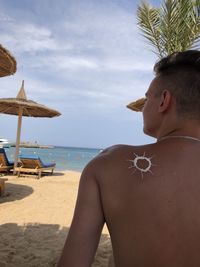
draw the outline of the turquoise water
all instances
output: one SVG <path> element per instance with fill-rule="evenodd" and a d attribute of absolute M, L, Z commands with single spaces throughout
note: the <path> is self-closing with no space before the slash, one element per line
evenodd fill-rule
<path fill-rule="evenodd" d="M 56 170 L 70 170 L 77 171 L 81 172 L 86 165 L 91 160 L 100 153 L 101 149 L 82 148 L 64 147 L 55 147 L 53 148 L 44 149 L 38 148 L 20 148 L 20 153 L 23 154 L 34 154 L 39 155 L 44 163 L 53 162 L 51 161 L 56 162 Z M 13 161 L 14 157 L 14 152 L 15 148 L 11 147 L 9 148 L 5 148 L 6 152 L 7 155 L 9 160 Z"/>

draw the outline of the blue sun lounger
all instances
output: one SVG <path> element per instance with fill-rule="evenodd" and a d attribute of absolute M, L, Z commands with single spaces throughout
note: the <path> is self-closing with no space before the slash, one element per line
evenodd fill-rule
<path fill-rule="evenodd" d="M 14 162 L 9 161 L 8 159 L 5 151 L 4 148 L 0 148 L 0 172 L 9 172 L 12 168 L 13 170 Z"/>
<path fill-rule="evenodd" d="M 19 156 L 20 164 L 20 166 L 16 167 L 15 170 L 17 172 L 18 178 L 20 175 L 20 173 L 35 173 L 38 175 L 38 179 L 41 178 L 43 172 L 47 171 L 51 171 L 50 172 L 52 175 L 56 164 L 57 163 L 44 163 L 38 155 L 27 155 L 23 154 Z"/>

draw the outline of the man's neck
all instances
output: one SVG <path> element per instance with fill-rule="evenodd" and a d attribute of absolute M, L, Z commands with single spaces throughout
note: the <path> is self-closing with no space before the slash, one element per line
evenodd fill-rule
<path fill-rule="evenodd" d="M 180 121 L 174 124 L 172 124 L 167 127 L 166 128 L 167 124 L 165 127 L 161 128 L 156 137 L 158 140 L 166 136 L 189 136 L 195 138 L 200 139 L 200 122 L 196 120 L 185 120 L 184 122 Z"/>

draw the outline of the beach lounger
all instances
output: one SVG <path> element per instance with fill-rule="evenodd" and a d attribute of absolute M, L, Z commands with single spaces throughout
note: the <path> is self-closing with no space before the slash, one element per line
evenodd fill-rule
<path fill-rule="evenodd" d="M 43 172 L 47 171 L 51 171 L 50 172 L 52 175 L 56 164 L 55 163 L 51 163 L 45 164 L 47 163 L 42 162 L 41 158 L 37 155 L 21 155 L 19 156 L 20 162 L 20 166 L 16 167 L 15 170 L 17 172 L 18 178 L 20 175 L 20 173 L 31 173 L 36 174 L 38 175 L 38 179 L 41 178 Z"/>
<path fill-rule="evenodd" d="M 0 148 L 0 172 L 9 172 L 12 168 L 13 170 L 14 162 L 10 162 L 8 159 L 6 154 L 4 148 Z"/>

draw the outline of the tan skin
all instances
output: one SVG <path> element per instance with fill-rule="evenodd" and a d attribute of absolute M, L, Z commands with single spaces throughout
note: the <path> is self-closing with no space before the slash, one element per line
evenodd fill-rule
<path fill-rule="evenodd" d="M 103 152 L 88 165 L 82 173 L 76 207 L 72 223 L 58 267 L 88 267 L 92 264 L 104 223 L 106 223 L 111 236 L 116 267 L 196 267 L 200 266 L 200 255 L 199 251 L 200 243 L 200 168 L 199 160 L 200 142 L 188 139 L 178 138 L 169 138 L 152 144 L 141 146 L 134 146 L 120 145 L 109 148 Z M 159 139 L 167 135 L 183 135 L 192 136 L 200 139 L 200 122 L 180 118 L 176 112 L 176 101 L 167 89 L 159 96 L 154 97 L 156 88 L 163 85 L 162 78 L 155 78 L 147 91 L 147 100 L 143 111 L 144 123 L 144 132 Z M 151 172 L 144 173 L 134 167 L 132 161 L 136 155 L 142 156 L 144 153 L 152 161 Z M 144 160 L 139 160 L 138 166 L 144 169 L 149 164 Z"/>

